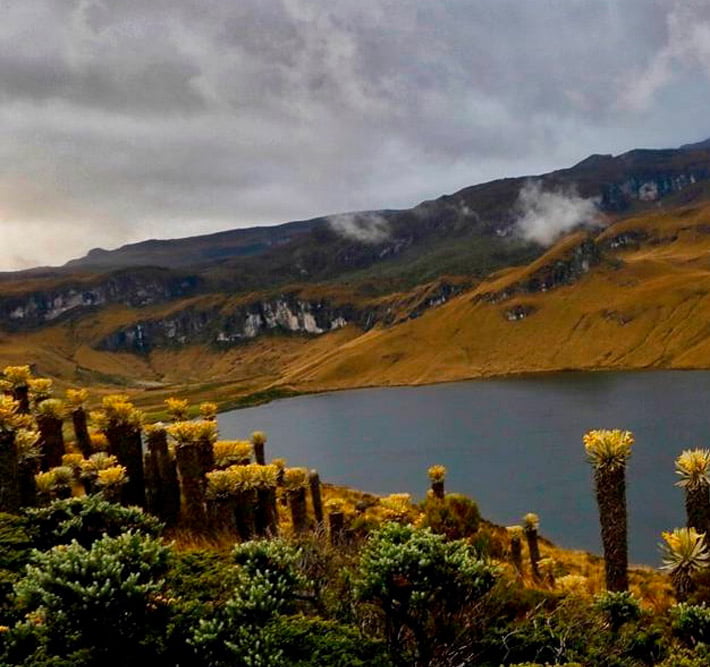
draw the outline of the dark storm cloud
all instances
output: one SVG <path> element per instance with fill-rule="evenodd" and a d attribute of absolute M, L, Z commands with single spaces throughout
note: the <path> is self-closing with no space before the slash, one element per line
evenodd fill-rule
<path fill-rule="evenodd" d="M 667 0 L 567 0 L 563 2 L 428 0 L 330 0 L 222 0 L 32 0 L 1 3 L 0 46 L 0 216 L 5 234 L 0 269 L 31 263 L 58 263 L 98 245 L 107 247 L 152 236 L 166 237 L 366 208 L 405 206 L 485 179 L 562 167 L 592 152 L 618 152 L 637 145 L 673 145 L 710 135 L 703 109 L 710 103 L 710 13 L 705 3 Z"/>

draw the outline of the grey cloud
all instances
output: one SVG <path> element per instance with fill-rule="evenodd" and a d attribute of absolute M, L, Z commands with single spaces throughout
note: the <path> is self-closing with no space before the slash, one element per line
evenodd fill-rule
<path fill-rule="evenodd" d="M 573 190 L 543 191 L 541 181 L 530 180 L 521 188 L 516 206 L 517 211 L 516 228 L 523 238 L 534 241 L 544 246 L 550 245 L 564 234 L 578 227 L 593 225 L 599 223 L 599 214 L 596 200 L 582 198 Z"/>
<path fill-rule="evenodd" d="M 0 255 L 0 269 L 18 266 L 13 255 L 44 263 L 59 263 L 96 245 L 111 246 L 152 236 L 165 237 L 356 210 L 406 206 L 484 180 L 563 167 L 593 152 L 617 152 L 639 145 L 675 145 L 710 135 L 710 124 L 696 110 L 710 105 L 702 36 L 710 21 L 701 4 L 658 0 L 570 0 L 561 4 L 518 1 L 333 0 L 327 4 L 313 0 L 38 0 L 24 3 L 4 3 L 0 33 L 0 224 L 12 241 Z M 25 241 L 20 231 L 29 224 L 60 231 L 46 247 Z M 662 100 L 662 91 L 675 85 L 676 106 Z"/>
<path fill-rule="evenodd" d="M 378 214 L 368 212 L 363 213 L 349 213 L 330 216 L 327 219 L 332 229 L 337 233 L 348 239 L 368 244 L 375 243 L 379 243 L 389 238 L 390 234 L 389 224 L 385 218 Z"/>

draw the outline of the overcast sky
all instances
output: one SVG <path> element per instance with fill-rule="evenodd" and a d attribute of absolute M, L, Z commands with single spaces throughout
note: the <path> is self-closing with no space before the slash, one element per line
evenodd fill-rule
<path fill-rule="evenodd" d="M 151 237 L 168 238 L 243 226 L 274 223 L 352 210 L 403 207 L 482 181 L 566 167 L 592 153 L 619 153 L 634 147 L 669 147 L 710 137 L 710 2 L 687 0 L 87 0 L 0 0 L 0 225 L 0 270 L 61 263 L 96 246 L 108 248 Z"/>

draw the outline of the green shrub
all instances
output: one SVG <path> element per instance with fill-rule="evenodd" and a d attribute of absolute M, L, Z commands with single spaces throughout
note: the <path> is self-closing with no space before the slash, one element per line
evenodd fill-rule
<path fill-rule="evenodd" d="M 427 497 L 422 506 L 424 514 L 423 526 L 431 528 L 433 532 L 444 535 L 449 539 L 462 539 L 475 534 L 478 529 L 481 517 L 476 503 L 464 495 L 449 493 L 442 499 L 431 496 Z"/>
<path fill-rule="evenodd" d="M 689 645 L 693 646 L 699 643 L 710 643 L 710 609 L 704 605 L 693 605 L 685 603 L 680 603 L 671 608 L 671 618 L 673 631 L 684 641 Z"/>
<path fill-rule="evenodd" d="M 25 577 L 15 585 L 18 607 L 27 617 L 12 629 L 8 641 L 9 654 L 17 656 L 24 647 L 33 649 L 34 659 L 27 656 L 21 664 L 31 664 L 40 655 L 54 656 L 59 659 L 68 659 L 76 654 L 87 655 L 88 664 L 115 664 L 118 655 L 123 664 L 159 653 L 159 638 L 165 622 L 165 610 L 161 602 L 163 587 L 162 577 L 166 571 L 170 552 L 158 540 L 133 533 L 126 533 L 117 537 L 105 537 L 98 540 L 88 549 L 75 542 L 55 547 L 46 552 L 35 551 Z"/>
<path fill-rule="evenodd" d="M 366 637 L 354 627 L 323 619 L 299 615 L 299 616 L 282 617 L 274 622 L 274 630 L 279 639 L 280 647 L 283 653 L 283 664 L 293 667 L 309 667 L 313 665 L 320 667 L 391 667 L 392 663 L 389 659 L 383 642 Z"/>
<path fill-rule="evenodd" d="M 14 515 L 0 513 L 0 613 L 7 612 L 8 600 L 14 584 L 20 576 L 26 564 L 29 560 L 32 545 L 27 531 L 25 519 Z"/>
<path fill-rule="evenodd" d="M 116 537 L 125 532 L 130 531 L 152 537 L 156 537 L 162 533 L 163 525 L 156 518 L 137 507 L 127 507 L 106 501 L 98 496 L 87 496 L 55 501 L 45 507 L 26 510 L 28 528 L 33 538 L 33 544 L 40 549 L 48 549 L 60 544 L 67 544 L 74 540 L 84 547 L 88 547 L 98 539 L 104 536 Z"/>
<path fill-rule="evenodd" d="M 641 611 L 639 603 L 629 591 L 622 591 L 616 592 L 606 591 L 595 598 L 595 608 L 605 614 L 608 619 L 610 627 L 613 632 L 617 632 L 625 623 L 636 620 L 640 617 Z"/>
<path fill-rule="evenodd" d="M 384 614 L 388 631 L 388 643 L 394 653 L 402 652 L 401 639 L 403 628 L 407 628 L 414 635 L 418 661 L 424 665 L 431 661 L 433 645 L 439 635 L 447 631 L 456 617 L 468 603 L 475 601 L 489 591 L 496 580 L 497 570 L 476 558 L 470 546 L 462 541 L 447 541 L 444 536 L 435 534 L 429 528 L 417 529 L 412 526 L 390 523 L 373 533 L 362 551 L 355 591 L 356 599 L 374 603 Z"/>
<path fill-rule="evenodd" d="M 291 611 L 293 602 L 304 582 L 297 568 L 299 553 L 298 548 L 281 539 L 269 541 L 255 541 L 237 545 L 234 550 L 233 557 L 238 566 L 236 583 L 232 594 L 223 607 L 217 610 L 211 619 L 202 619 L 194 630 L 191 643 L 197 651 L 203 664 L 216 667 L 226 666 L 247 667 L 278 665 L 284 664 L 284 654 L 277 626 L 274 622 L 278 616 Z"/>

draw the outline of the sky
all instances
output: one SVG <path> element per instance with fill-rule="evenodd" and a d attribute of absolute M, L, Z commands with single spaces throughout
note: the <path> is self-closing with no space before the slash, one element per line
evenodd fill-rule
<path fill-rule="evenodd" d="M 635 147 L 672 147 L 710 137 L 710 1 L 689 0 L 229 0 L 0 0 L 0 270 L 60 264 L 95 247 L 112 248 L 150 238 L 169 238 L 360 210 L 403 207 L 494 178 L 541 173 L 572 165 L 592 153 L 620 153 Z"/>

